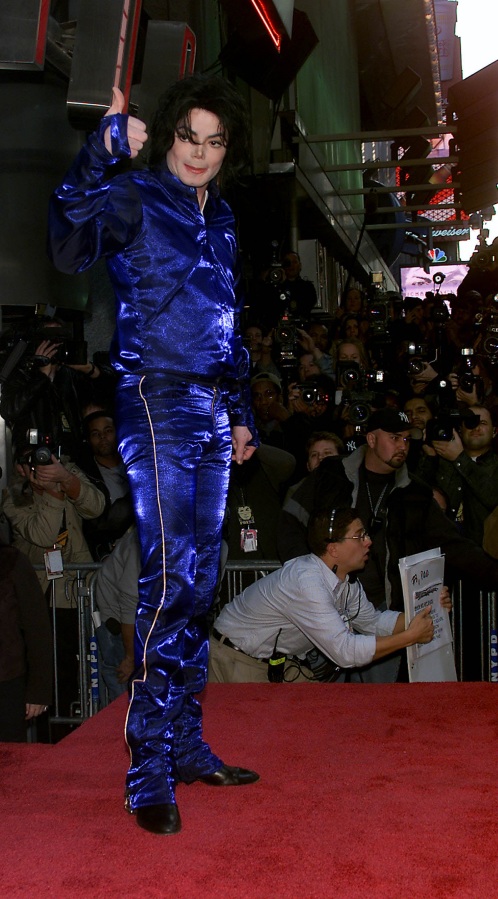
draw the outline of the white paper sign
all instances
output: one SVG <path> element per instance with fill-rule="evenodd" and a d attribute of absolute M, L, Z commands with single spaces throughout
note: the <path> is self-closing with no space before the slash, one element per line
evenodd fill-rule
<path fill-rule="evenodd" d="M 453 652 L 453 640 L 448 611 L 440 605 L 440 595 L 444 580 L 444 558 L 439 549 L 435 549 L 400 559 L 399 563 L 407 620 L 411 621 L 415 615 L 426 607 L 430 608 L 434 626 L 434 638 L 429 644 L 416 644 L 407 648 L 408 668 L 410 681 L 457 681 Z"/>

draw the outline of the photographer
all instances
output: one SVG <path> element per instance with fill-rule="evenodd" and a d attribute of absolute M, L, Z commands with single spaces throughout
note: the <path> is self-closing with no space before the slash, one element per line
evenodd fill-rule
<path fill-rule="evenodd" d="M 273 359 L 273 335 L 271 330 L 268 334 L 264 334 L 262 327 L 258 324 L 248 324 L 244 332 L 244 344 L 249 352 L 250 362 L 250 371 L 251 377 L 262 372 L 270 372 L 280 379 L 282 376 Z"/>
<path fill-rule="evenodd" d="M 467 416 L 462 420 L 460 434 L 455 428 L 450 440 L 433 440 L 430 446 L 424 444 L 424 455 L 417 470 L 418 474 L 430 483 L 442 489 L 448 497 L 451 517 L 457 522 L 463 534 L 482 546 L 484 521 L 498 503 L 498 456 L 492 449 L 493 439 L 496 433 L 490 411 L 481 406 L 469 406 L 469 411 L 476 419 L 471 422 Z"/>
<path fill-rule="evenodd" d="M 298 253 L 294 251 L 289 251 L 282 257 L 282 266 L 284 273 L 283 288 L 289 299 L 288 304 L 288 310 L 293 316 L 298 317 L 305 321 L 309 319 L 310 314 L 317 301 L 316 291 L 312 282 L 301 277 L 302 264 Z"/>
<path fill-rule="evenodd" d="M 424 316 L 423 302 L 420 298 L 407 296 L 403 300 L 403 306 L 404 316 L 390 323 L 388 327 L 393 341 L 397 345 L 404 341 L 419 343 L 423 342 L 424 338 L 422 327 Z"/>
<path fill-rule="evenodd" d="M 283 427 L 290 415 L 284 404 L 281 380 L 274 374 L 270 372 L 260 372 L 252 378 L 250 383 L 251 395 L 251 403 L 254 414 L 255 423 L 261 442 L 287 450 L 285 434 Z"/>
<path fill-rule="evenodd" d="M 311 310 L 317 303 L 316 291 L 312 282 L 301 277 L 301 262 L 298 254 L 292 251 L 285 254 L 280 262 L 278 250 L 278 241 L 272 241 L 272 261 L 265 266 L 256 282 L 252 285 L 250 303 L 251 317 L 261 324 L 265 332 L 277 327 L 283 318 L 290 316 L 293 321 L 305 322 L 309 320 Z"/>
<path fill-rule="evenodd" d="M 347 457 L 324 459 L 315 472 L 311 473 L 284 506 L 279 525 L 278 541 L 280 558 L 283 562 L 309 552 L 306 531 L 310 515 L 328 504 L 335 507 L 345 505 L 355 506 L 367 526 L 373 542 L 368 563 L 359 578 L 371 602 L 378 608 L 403 609 L 403 601 L 398 562 L 401 557 L 440 546 L 452 571 L 459 576 L 469 575 L 475 583 L 485 588 L 496 589 L 498 582 L 498 565 L 471 540 L 463 537 L 434 501 L 431 487 L 409 472 L 406 465 L 410 436 L 410 424 L 406 415 L 391 408 L 386 408 L 372 413 L 366 427 L 366 444 Z M 400 658 L 376 664 L 363 676 L 374 682 L 386 682 L 397 680 Z"/>
<path fill-rule="evenodd" d="M 52 445 L 71 458 L 76 458 L 82 439 L 80 408 L 104 392 L 111 393 L 116 379 L 108 372 L 102 372 L 93 362 L 75 363 L 65 361 L 67 357 L 66 343 L 68 334 L 62 322 L 51 320 L 42 324 L 35 330 L 32 340 L 34 350 L 31 356 L 28 350 L 18 366 L 14 369 L 2 386 L 0 413 L 12 431 L 13 444 L 16 449 L 24 447 L 29 429 L 36 429 L 42 434 L 49 436 Z"/>
<path fill-rule="evenodd" d="M 407 466 L 410 472 L 419 473 L 422 478 L 423 475 L 419 469 L 420 460 L 423 455 L 426 445 L 426 433 L 428 421 L 432 420 L 434 416 L 431 401 L 426 397 L 419 396 L 410 397 L 405 401 L 403 409 L 409 420 L 411 430 L 410 435 L 411 437 L 409 451 L 407 459 Z"/>
<path fill-rule="evenodd" d="M 362 587 L 349 573 L 365 568 L 372 542 L 356 509 L 340 508 L 320 513 L 311 519 L 309 530 L 310 553 L 290 561 L 282 568 L 255 582 L 224 607 L 215 622 L 210 642 L 209 680 L 220 682 L 242 682 L 334 680 L 340 676 L 340 669 L 356 669 L 416 643 L 429 643 L 435 635 L 430 610 L 425 608 L 406 626 L 404 613 L 377 610 L 368 600 Z M 307 654 L 317 650 L 327 658 L 322 676 L 310 669 Z M 442 588 L 441 604 L 449 610 L 451 605 L 447 588 Z M 280 671 L 275 675 L 274 657 L 280 662 Z"/>
<path fill-rule="evenodd" d="M 360 341 L 352 339 L 339 342 L 335 348 L 336 366 L 336 382 L 337 390 L 335 395 L 336 407 L 334 414 L 334 428 L 347 444 L 347 451 L 351 452 L 364 442 L 364 429 L 369 415 L 374 409 L 386 405 L 387 386 L 384 382 L 384 372 L 371 370 L 365 347 Z"/>
<path fill-rule="evenodd" d="M 284 426 L 288 450 L 296 457 L 296 479 L 301 478 L 306 474 L 307 456 L 306 444 L 314 431 L 333 431 L 334 413 L 334 383 L 331 377 L 321 373 L 311 353 L 306 352 L 299 357 L 298 372 L 299 381 L 292 381 L 288 386 L 288 409 L 291 414 Z"/>
<path fill-rule="evenodd" d="M 77 466 L 68 461 L 60 461 L 52 454 L 48 464 L 37 464 L 31 448 L 19 454 L 14 480 L 4 492 L 3 501 L 4 511 L 12 526 L 14 546 L 26 555 L 33 565 L 45 563 L 45 570 L 36 572 L 42 588 L 46 593 L 50 583 L 54 583 L 55 593 L 57 636 L 56 646 L 59 672 L 59 697 L 63 714 L 69 714 L 71 704 L 77 697 L 78 614 L 75 599 L 70 593 L 75 574 L 59 570 L 66 563 L 93 562 L 83 535 L 82 519 L 98 517 L 105 508 L 105 498 L 99 489 L 90 482 Z"/>
<path fill-rule="evenodd" d="M 298 341 L 303 351 L 299 359 L 299 364 L 302 368 L 302 372 L 298 375 L 300 380 L 306 380 L 306 378 L 321 375 L 334 379 L 333 362 L 331 355 L 316 345 L 313 335 L 302 329 L 297 328 Z"/>

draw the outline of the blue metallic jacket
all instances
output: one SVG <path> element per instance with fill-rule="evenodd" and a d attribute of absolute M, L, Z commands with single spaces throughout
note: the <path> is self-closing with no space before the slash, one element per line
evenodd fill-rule
<path fill-rule="evenodd" d="M 130 154 L 126 135 L 127 115 L 104 117 L 95 133 L 91 135 L 51 200 L 49 224 L 49 255 L 58 269 L 67 273 L 82 272 L 104 255 L 117 300 L 117 323 L 111 349 L 112 362 L 119 374 L 141 374 L 147 371 L 158 371 L 202 382 L 222 381 L 228 389 L 231 425 L 246 425 L 256 438 L 248 385 L 249 359 L 241 339 L 239 320 L 243 302 L 238 280 L 238 256 L 233 215 L 229 207 L 220 197 L 216 183 L 211 183 L 203 213 L 199 208 L 196 189 L 185 185 L 168 171 L 133 170 L 109 179 L 109 167 Z M 102 136 L 111 123 L 112 155 L 106 150 Z"/>

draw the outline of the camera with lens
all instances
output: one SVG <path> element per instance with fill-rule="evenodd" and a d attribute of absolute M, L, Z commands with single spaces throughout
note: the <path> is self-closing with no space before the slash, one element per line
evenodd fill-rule
<path fill-rule="evenodd" d="M 280 318 L 275 329 L 275 343 L 276 349 L 279 355 L 279 367 L 283 369 L 288 369 L 293 367 L 297 364 L 298 358 L 302 353 L 302 348 L 299 342 L 299 329 L 303 329 L 304 325 L 300 319 L 297 319 L 286 311 Z"/>
<path fill-rule="evenodd" d="M 494 271 L 498 266 L 498 238 L 494 239 L 491 245 L 487 244 L 485 239 L 480 238 L 477 246 L 469 261 L 469 267 L 483 271 Z"/>
<path fill-rule="evenodd" d="M 389 337 L 388 325 L 391 319 L 391 301 L 384 297 L 379 297 L 374 302 L 367 304 L 367 317 L 369 324 L 369 332 L 372 338 L 376 339 Z"/>
<path fill-rule="evenodd" d="M 311 382 L 309 382 L 295 385 L 295 387 L 300 393 L 300 397 L 307 405 L 311 406 L 315 404 L 328 403 L 330 397 L 329 394 L 322 384 Z"/>
<path fill-rule="evenodd" d="M 32 359 L 34 365 L 41 367 L 51 364 L 68 365 L 83 365 L 87 363 L 87 341 L 77 340 L 69 336 L 66 331 L 50 328 L 46 328 L 36 332 L 36 342 L 32 349 L 33 354 Z M 49 357 L 35 354 L 35 350 L 43 340 L 57 346 L 56 352 Z"/>
<path fill-rule="evenodd" d="M 370 339 L 377 344 L 390 343 L 391 337 L 388 326 L 393 317 L 393 307 L 402 305 L 402 299 L 399 294 L 391 291 L 386 291 L 383 289 L 384 279 L 382 272 L 372 272 L 367 304 L 366 313 L 369 324 L 369 329 Z"/>
<path fill-rule="evenodd" d="M 269 268 L 265 276 L 264 280 L 268 283 L 277 287 L 285 280 L 285 271 L 279 259 L 279 246 L 278 241 L 273 240 L 272 243 L 272 257 Z"/>
<path fill-rule="evenodd" d="M 344 390 L 353 388 L 359 385 L 362 380 L 362 371 L 358 362 L 357 361 L 337 361 L 336 370 L 336 385 L 338 389 L 342 389 Z"/>
<path fill-rule="evenodd" d="M 462 391 L 471 394 L 476 387 L 479 393 L 482 385 L 482 380 L 479 375 L 474 374 L 473 369 L 475 363 L 473 358 L 474 354 L 473 348 L 462 348 L 461 352 L 462 358 L 458 373 L 458 385 Z"/>
<path fill-rule="evenodd" d="M 366 424 L 373 410 L 382 407 L 385 403 L 384 383 L 385 373 L 379 370 L 371 371 L 363 371 L 358 368 L 359 380 L 343 390 L 341 401 L 347 412 L 348 421 L 355 426 L 362 426 Z M 351 374 L 357 370 L 351 368 Z M 356 365 L 350 361 L 349 366 Z"/>
<path fill-rule="evenodd" d="M 430 362 L 435 362 L 434 358 L 430 358 L 431 355 L 429 345 L 424 343 L 419 344 L 415 343 L 409 343 L 406 352 L 407 361 L 406 372 L 409 377 L 414 377 L 422 373 Z"/>
<path fill-rule="evenodd" d="M 447 442 L 453 440 L 453 432 L 461 427 L 462 421 L 469 429 L 477 426 L 480 417 L 469 410 L 461 414 L 457 406 L 455 393 L 449 381 L 442 379 L 438 383 L 435 399 L 435 403 L 437 411 L 435 417 L 426 422 L 426 441 L 430 446 L 433 441 L 443 441 Z"/>
<path fill-rule="evenodd" d="M 51 435 L 45 434 L 36 428 L 27 430 L 26 438 L 28 446 L 24 447 L 19 456 L 19 461 L 28 464 L 32 467 L 52 464 L 52 454 L 58 459 L 60 458 L 60 447 L 55 445 Z"/>
<path fill-rule="evenodd" d="M 489 362 L 493 365 L 498 365 L 498 293 L 493 296 L 493 306 L 489 309 L 482 309 L 476 314 L 474 322 L 475 327 L 482 335 L 479 347 L 479 352 L 486 356 Z"/>

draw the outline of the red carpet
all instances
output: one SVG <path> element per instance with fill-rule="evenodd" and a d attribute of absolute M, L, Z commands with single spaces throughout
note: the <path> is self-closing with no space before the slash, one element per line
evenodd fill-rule
<path fill-rule="evenodd" d="M 126 701 L 120 699 L 56 746 L 0 744 L 1 798 L 0 856 L 1 860 L 0 893 L 1 897 L 70 897 L 133 897 L 171 899 L 388 899 L 498 896 L 497 690 L 495 684 L 392 685 L 209 685 L 204 698 L 205 736 L 228 763 L 255 766 L 262 780 L 251 787 L 218 789 L 199 784 L 179 787 L 177 795 L 183 822 L 182 834 L 162 838 L 142 832 L 122 808 L 123 781 L 128 762 L 122 735 Z"/>

